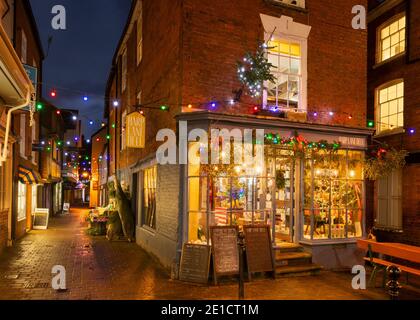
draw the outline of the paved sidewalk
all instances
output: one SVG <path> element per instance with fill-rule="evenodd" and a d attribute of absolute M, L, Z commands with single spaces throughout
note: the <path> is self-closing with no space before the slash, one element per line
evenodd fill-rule
<path fill-rule="evenodd" d="M 80 218 L 84 210 L 75 208 L 70 215 L 51 219 L 50 228 L 46 231 L 32 231 L 14 247 L 7 249 L 0 258 L 0 299 L 89 299 L 237 299 L 237 285 L 233 283 L 215 287 L 196 286 L 170 280 L 167 272 L 137 245 L 124 242 L 109 242 L 103 237 L 92 237 L 86 234 L 86 225 Z M 298 299 L 347 299 L 389 299 L 382 289 L 355 291 L 351 288 L 351 275 L 340 273 L 322 272 L 320 276 L 288 278 L 274 280 L 260 280 L 245 284 L 246 298 L 251 299 L 277 299 L 281 300 Z M 51 289 L 52 269 L 56 265 L 66 266 L 68 291 L 59 293 Z"/>

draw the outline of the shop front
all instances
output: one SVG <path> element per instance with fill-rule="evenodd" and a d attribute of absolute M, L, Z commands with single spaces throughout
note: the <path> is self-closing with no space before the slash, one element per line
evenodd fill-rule
<path fill-rule="evenodd" d="M 186 171 L 184 187 L 186 191 L 185 203 L 184 242 L 199 244 L 211 244 L 209 226 L 237 225 L 241 230 L 244 225 L 254 225 L 261 224 L 270 226 L 273 249 L 280 248 L 285 244 L 292 243 L 303 245 L 307 251 L 312 252 L 314 262 L 328 268 L 352 267 L 360 258 L 356 249 L 356 240 L 365 236 L 365 185 L 363 175 L 363 166 L 364 156 L 370 131 L 363 129 L 353 129 L 341 127 L 289 122 L 280 119 L 256 118 L 204 113 L 183 115 L 178 121 L 187 121 L 189 130 L 200 128 L 209 132 L 213 129 L 264 129 L 264 159 L 251 165 L 242 163 L 222 164 L 194 164 L 189 161 Z M 197 148 L 197 142 L 203 147 L 203 141 L 189 142 L 190 155 L 193 148 L 201 153 L 209 150 Z"/>

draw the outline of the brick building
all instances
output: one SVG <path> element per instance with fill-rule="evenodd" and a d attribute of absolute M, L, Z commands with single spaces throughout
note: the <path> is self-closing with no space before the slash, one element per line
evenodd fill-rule
<path fill-rule="evenodd" d="M 374 186 L 374 197 L 373 214 L 368 221 L 369 227 L 374 226 L 380 241 L 401 242 L 420 245 L 419 191 L 419 184 L 420 166 L 419 161 L 420 139 L 418 133 L 420 125 L 420 119 L 416 110 L 420 102 L 419 82 L 420 64 L 420 41 L 419 37 L 420 29 L 420 1 L 408 0 L 397 0 L 377 1 L 373 0 L 369 3 L 368 28 L 369 32 L 368 77 L 368 110 L 370 119 L 374 119 L 377 124 L 376 131 L 374 138 L 378 141 L 383 142 L 397 149 L 407 150 L 409 154 L 406 165 L 403 169 L 396 171 L 388 177 L 377 181 Z"/>
<path fill-rule="evenodd" d="M 25 235 L 27 230 L 32 230 L 32 214 L 34 210 L 38 205 L 38 185 L 42 183 L 39 172 L 39 153 L 32 151 L 32 144 L 37 142 L 39 137 L 39 115 L 35 113 L 32 127 L 30 124 L 30 117 L 28 112 L 19 113 L 14 115 L 13 124 L 13 130 L 16 136 L 20 137 L 20 143 L 15 145 L 14 151 L 15 155 L 14 172 L 14 222 L 15 238 L 17 239 Z M 41 42 L 36 24 L 29 1 L 27 0 L 14 1 L 15 18 L 14 41 L 16 51 L 26 69 L 30 73 L 36 89 L 36 97 L 40 97 L 42 92 L 42 63 L 44 56 Z M 29 179 L 22 178 L 22 176 L 29 176 Z"/>
<path fill-rule="evenodd" d="M 168 2 L 163 0 L 134 1 L 127 25 L 117 49 L 108 81 L 105 112 L 109 126 L 109 181 L 116 177 L 131 196 L 137 224 L 136 237 L 138 244 L 157 256 L 166 267 L 178 265 L 183 243 L 208 244 L 210 225 L 243 224 L 258 221 L 270 224 L 274 248 L 278 250 L 284 245 L 304 246 L 313 256 L 314 262 L 329 268 L 352 266 L 361 259 L 355 244 L 357 239 L 365 235 L 365 186 L 362 161 L 372 131 L 367 128 L 366 107 L 367 31 L 352 29 L 352 8 L 356 5 L 367 5 L 366 1 L 341 0 L 328 3 L 320 0 L 306 1 L 251 0 L 247 1 L 202 0 L 180 0 Z M 268 137 L 290 138 L 297 134 L 303 140 L 339 146 L 336 156 L 293 161 L 287 156 L 288 148 L 277 141 L 266 147 L 268 156 L 259 168 L 236 167 L 235 172 L 215 179 L 206 174 L 203 166 L 177 164 L 161 165 L 156 162 L 156 151 L 161 143 L 156 141 L 158 131 L 164 128 L 177 130 L 177 135 L 197 129 L 208 132 L 212 129 L 265 129 Z M 240 87 L 237 63 L 249 52 L 255 52 L 262 42 L 267 44 L 266 55 L 274 66 L 275 84 L 268 84 L 259 99 L 244 95 L 239 100 L 235 93 Z M 130 124 L 127 118 L 139 111 L 145 118 L 145 146 L 137 149 L 128 147 Z M 189 143 L 178 139 L 178 146 L 186 145 L 190 150 L 197 147 L 194 135 Z M 278 173 L 283 175 L 286 184 L 278 187 L 273 183 Z M 186 120 L 189 127 L 183 127 Z"/>
<path fill-rule="evenodd" d="M 39 206 L 42 208 L 48 208 L 52 216 L 62 211 L 63 197 L 62 182 L 63 148 L 65 147 L 64 138 L 64 120 L 61 114 L 61 110 L 44 100 L 39 106 L 43 106 L 38 111 L 40 118 L 40 125 L 41 129 L 39 142 L 40 154 L 40 170 L 43 186 L 39 196 Z"/>
<path fill-rule="evenodd" d="M 107 138 L 108 134 L 108 128 L 105 126 L 100 129 L 92 135 L 91 140 L 92 144 L 91 163 L 91 170 L 90 199 L 90 207 L 107 206 L 107 190 L 106 186 L 107 172 L 107 148 L 108 142 Z"/>
<path fill-rule="evenodd" d="M 32 150 L 32 144 L 38 140 L 39 130 L 38 117 L 35 113 L 32 120 L 29 111 L 30 101 L 34 103 L 41 92 L 41 74 L 43 55 L 41 43 L 29 1 L 24 0 L 12 1 L 0 1 L 2 28 L 2 44 L 7 46 L 10 52 L 2 51 L 1 60 L 7 66 L 14 64 L 9 74 L 3 72 L 3 80 L 8 79 L 16 91 L 8 91 L 2 98 L 2 105 L 15 108 L 7 109 L 2 107 L 2 125 L 5 124 L 4 131 L 11 134 L 11 141 L 15 141 L 14 146 L 8 145 L 8 156 L 1 160 L 6 162 L 2 168 L 3 172 L 2 177 L 7 179 L 2 188 L 3 199 L 2 224 L 0 232 L 3 246 L 4 242 L 4 235 L 7 234 L 8 244 L 24 235 L 32 226 L 32 211 L 37 205 L 37 184 L 41 182 L 38 170 L 39 159 L 37 153 Z M 11 115 L 11 125 L 5 123 L 7 112 Z M 8 89 L 7 83 L 1 83 L 2 89 Z M 7 223 L 4 222 L 6 211 L 8 211 Z M 21 98 L 12 101 L 15 96 Z M 29 80 L 29 85 L 25 82 Z M 10 188 L 9 177 L 11 184 Z"/>

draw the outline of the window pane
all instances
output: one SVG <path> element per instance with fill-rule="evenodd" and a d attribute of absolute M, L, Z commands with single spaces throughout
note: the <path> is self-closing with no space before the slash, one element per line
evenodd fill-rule
<path fill-rule="evenodd" d="M 386 49 L 390 48 L 391 44 L 391 39 L 392 38 L 388 37 L 387 38 L 383 40 L 383 49 Z"/>
<path fill-rule="evenodd" d="M 396 115 L 392 115 L 389 117 L 389 121 L 390 129 L 393 129 L 398 127 L 398 116 Z"/>
<path fill-rule="evenodd" d="M 399 28 L 401 29 L 406 27 L 406 18 L 405 16 L 403 17 L 399 20 Z"/>
<path fill-rule="evenodd" d="M 151 228 L 156 229 L 156 197 L 157 175 L 157 168 L 156 166 L 149 169 L 144 170 L 144 175 L 143 198 L 143 224 Z"/>
<path fill-rule="evenodd" d="M 394 100 L 389 103 L 389 114 L 392 115 L 398 113 L 398 100 Z"/>
<path fill-rule="evenodd" d="M 398 115 L 398 127 L 403 127 L 404 125 L 404 115 L 405 114 L 401 113 L 399 114 Z"/>
<path fill-rule="evenodd" d="M 389 114 L 389 103 L 385 103 L 383 104 L 382 104 L 380 108 L 381 110 L 380 109 L 381 121 L 382 121 L 385 116 L 386 118 Z"/>
<path fill-rule="evenodd" d="M 404 95 L 404 82 L 402 82 L 398 84 L 397 87 L 397 96 L 399 97 L 403 97 Z"/>
<path fill-rule="evenodd" d="M 404 108 L 404 98 L 400 98 L 398 101 L 399 108 L 398 106 L 398 108 L 399 112 L 403 112 Z"/>
<path fill-rule="evenodd" d="M 397 26 L 399 26 L 399 22 L 397 21 L 396 21 L 390 25 L 390 33 L 391 35 L 398 31 L 399 27 Z"/>

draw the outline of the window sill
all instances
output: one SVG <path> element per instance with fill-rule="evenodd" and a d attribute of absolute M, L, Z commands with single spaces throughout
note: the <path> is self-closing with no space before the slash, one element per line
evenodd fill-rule
<path fill-rule="evenodd" d="M 405 56 L 405 50 L 404 52 L 396 55 L 386 60 L 379 62 L 378 62 L 371 68 L 375 70 L 376 69 L 382 67 L 382 66 L 399 59 L 399 58 L 403 58 L 401 57 Z"/>
<path fill-rule="evenodd" d="M 403 134 L 405 133 L 405 129 L 400 127 L 401 128 L 390 129 L 392 130 L 387 130 L 383 132 L 379 133 L 375 135 L 374 134 L 374 138 L 380 138 L 390 136 L 401 134 Z"/>
<path fill-rule="evenodd" d="M 361 237 L 356 237 L 358 238 L 344 239 L 329 239 L 325 240 L 321 239 L 317 240 L 318 239 L 310 240 L 302 240 L 298 242 L 301 244 L 312 246 L 316 246 L 333 245 L 352 244 L 356 244 L 358 240 L 363 238 Z"/>

